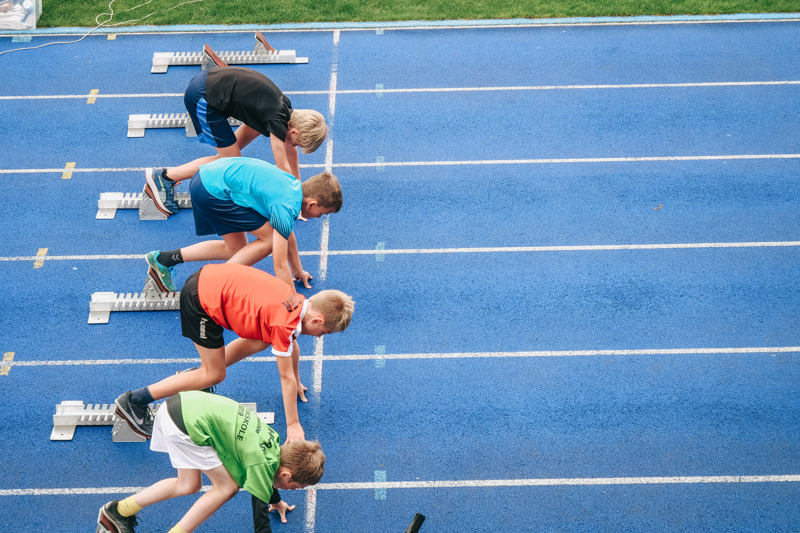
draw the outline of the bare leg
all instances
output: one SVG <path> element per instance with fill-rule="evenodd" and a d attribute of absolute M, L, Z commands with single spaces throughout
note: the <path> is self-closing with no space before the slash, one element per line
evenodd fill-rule
<path fill-rule="evenodd" d="M 257 131 L 247 125 L 243 124 L 236 130 L 235 134 L 237 141 L 236 145 L 237 145 L 240 151 L 248 145 L 256 138 L 260 135 Z"/>
<path fill-rule="evenodd" d="M 211 480 L 212 485 L 211 489 L 200 497 L 178 523 L 177 525 L 187 532 L 191 532 L 211 516 L 229 500 L 238 493 L 239 487 L 222 464 L 220 467 L 202 472 Z"/>
<path fill-rule="evenodd" d="M 181 255 L 184 262 L 215 260 L 228 260 L 249 243 L 245 232 L 238 232 L 224 235 L 222 240 L 212 240 L 200 242 L 181 249 Z"/>
<path fill-rule="evenodd" d="M 248 243 L 229 258 L 228 262 L 233 263 L 251 266 L 260 261 L 272 253 L 273 243 L 273 228 L 267 221 L 262 227 L 257 230 L 250 232 L 257 238 L 253 241 Z"/>
<path fill-rule="evenodd" d="M 134 500 L 139 507 L 145 507 L 171 498 L 193 494 L 201 490 L 202 486 L 201 474 L 200 470 L 178 469 L 176 478 L 170 478 L 162 480 L 134 495 Z"/>
<path fill-rule="evenodd" d="M 183 391 L 200 390 L 213 386 L 223 381 L 226 375 L 225 354 L 225 347 L 213 349 L 203 347 L 195 343 L 196 348 L 201 358 L 201 365 L 199 369 L 188 372 L 182 372 L 171 376 L 149 386 L 149 390 L 154 400 L 165 398 Z"/>
<path fill-rule="evenodd" d="M 224 148 L 216 148 L 218 154 L 214 156 L 208 156 L 200 158 L 176 167 L 171 167 L 167 169 L 167 177 L 177 182 L 192 178 L 201 165 L 211 162 L 222 157 L 236 157 L 241 156 L 241 151 L 238 143 L 229 146 Z"/>
<path fill-rule="evenodd" d="M 269 345 L 260 340 L 239 338 L 227 344 L 225 350 L 225 362 L 226 366 L 230 366 L 243 359 L 258 352 L 266 349 Z"/>

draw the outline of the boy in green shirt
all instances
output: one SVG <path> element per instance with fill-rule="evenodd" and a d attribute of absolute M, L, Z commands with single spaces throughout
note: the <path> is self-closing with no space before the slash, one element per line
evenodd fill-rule
<path fill-rule="evenodd" d="M 175 497 L 196 493 L 202 489 L 201 472 L 211 480 L 212 488 L 198 499 L 169 533 L 190 533 L 206 520 L 242 488 L 263 502 L 270 502 L 276 509 L 285 511 L 288 506 L 280 500 L 275 489 L 295 490 L 318 483 L 323 473 L 325 457 L 318 442 L 299 440 L 280 447 L 280 437 L 272 428 L 262 422 L 253 411 L 226 397 L 197 391 L 187 391 L 170 397 L 158 408 L 154 422 L 150 449 L 168 453 L 173 467 L 177 469 L 177 477 L 164 479 L 134 495 L 107 503 L 98 512 L 98 530 L 113 533 L 132 533 L 136 524 L 136 513 L 146 506 Z"/>

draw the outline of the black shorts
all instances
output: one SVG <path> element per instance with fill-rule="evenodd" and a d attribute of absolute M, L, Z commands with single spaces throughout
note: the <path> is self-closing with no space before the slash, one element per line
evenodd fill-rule
<path fill-rule="evenodd" d="M 197 344 L 206 348 L 215 349 L 224 346 L 223 332 L 224 328 L 215 322 L 204 310 L 200 302 L 198 292 L 198 282 L 200 270 L 189 277 L 180 292 L 180 312 L 182 331 L 182 335 L 188 338 Z"/>

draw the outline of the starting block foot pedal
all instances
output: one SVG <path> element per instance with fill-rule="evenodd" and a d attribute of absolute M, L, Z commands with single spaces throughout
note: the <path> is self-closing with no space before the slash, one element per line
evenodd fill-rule
<path fill-rule="evenodd" d="M 139 220 L 168 220 L 168 215 L 164 214 L 155 204 L 154 200 L 147 195 L 143 193 L 140 205 L 138 210 L 139 216 Z"/>
<path fill-rule="evenodd" d="M 213 68 L 223 67 L 227 67 L 229 65 L 218 57 L 218 56 L 208 44 L 205 44 L 203 50 L 203 56 L 202 60 L 201 65 L 202 70 L 207 70 Z"/>

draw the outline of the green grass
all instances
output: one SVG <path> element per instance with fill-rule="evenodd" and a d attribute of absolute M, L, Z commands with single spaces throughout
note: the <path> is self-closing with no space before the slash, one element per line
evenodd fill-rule
<path fill-rule="evenodd" d="M 111 4 L 115 14 L 109 24 L 130 21 L 127 25 L 226 24 L 263 24 L 315 22 L 481 19 L 580 17 L 649 15 L 677 15 L 786 12 L 800 12 L 800 0 L 606 0 L 332 0 L 300 0 L 289 2 L 254 0 L 203 0 L 174 7 L 184 0 L 153 0 L 142 6 L 148 0 L 116 0 Z M 109 19 L 107 15 L 96 20 L 97 14 L 109 12 L 107 0 L 43 0 L 43 11 L 37 27 L 92 27 Z"/>

